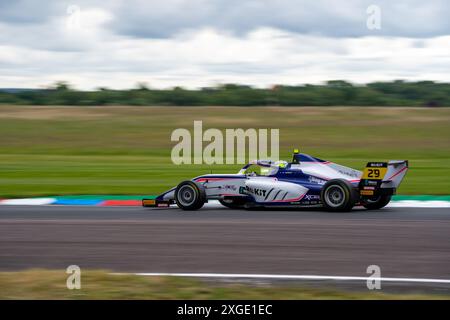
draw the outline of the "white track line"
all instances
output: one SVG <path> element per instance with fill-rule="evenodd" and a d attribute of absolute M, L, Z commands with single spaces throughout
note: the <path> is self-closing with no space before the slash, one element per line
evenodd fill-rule
<path fill-rule="evenodd" d="M 23 198 L 21 199 L 8 199 L 0 200 L 0 204 L 3 205 L 27 205 L 36 206 L 49 205 L 55 201 L 57 201 L 53 198 Z"/>
<path fill-rule="evenodd" d="M 393 201 L 388 204 L 387 207 L 395 207 L 414 208 L 450 208 L 450 201 L 429 200 L 425 201 L 415 200 L 401 200 L 399 201 Z"/>
<path fill-rule="evenodd" d="M 292 280 L 327 280 L 350 281 L 366 281 L 368 280 L 373 281 L 377 280 L 387 282 L 403 282 L 426 283 L 433 283 L 450 284 L 450 279 L 439 279 L 417 278 L 405 278 L 383 277 L 371 277 L 349 276 L 334 276 L 312 275 L 286 275 L 264 274 L 238 274 L 216 273 L 134 273 L 134 275 L 145 276 L 162 276 L 185 277 L 208 278 L 223 278 L 246 279 L 269 279 Z M 120 275 L 122 273 L 115 273 Z"/>

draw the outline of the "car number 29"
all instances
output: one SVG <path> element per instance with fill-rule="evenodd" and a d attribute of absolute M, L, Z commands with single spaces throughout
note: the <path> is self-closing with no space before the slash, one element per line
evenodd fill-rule
<path fill-rule="evenodd" d="M 368 177 L 373 178 L 379 178 L 380 176 L 380 169 L 368 169 Z"/>

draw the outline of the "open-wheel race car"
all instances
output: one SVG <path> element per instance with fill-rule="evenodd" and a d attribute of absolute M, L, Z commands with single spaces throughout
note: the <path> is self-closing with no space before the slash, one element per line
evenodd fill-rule
<path fill-rule="evenodd" d="M 178 207 L 184 210 L 198 210 L 209 200 L 217 200 L 226 207 L 234 209 L 241 208 L 298 207 L 321 207 L 330 211 L 349 211 L 356 205 L 362 206 L 368 209 L 379 209 L 387 205 L 403 179 L 408 169 L 408 160 L 392 160 L 388 162 L 369 162 L 362 172 L 357 170 L 328 161 L 322 160 L 295 150 L 293 156 L 292 162 L 281 161 L 255 160 L 247 164 L 237 174 L 207 174 L 182 182 L 175 187 L 161 194 L 154 199 L 143 199 L 143 207 L 168 207 L 172 204 L 176 203 Z"/>

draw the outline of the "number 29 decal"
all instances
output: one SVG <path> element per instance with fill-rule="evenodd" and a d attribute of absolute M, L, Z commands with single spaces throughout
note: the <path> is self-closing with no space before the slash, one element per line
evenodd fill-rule
<path fill-rule="evenodd" d="M 372 179 L 379 180 L 383 178 L 387 170 L 387 168 L 379 167 L 381 168 L 366 167 L 364 171 L 362 179 Z"/>

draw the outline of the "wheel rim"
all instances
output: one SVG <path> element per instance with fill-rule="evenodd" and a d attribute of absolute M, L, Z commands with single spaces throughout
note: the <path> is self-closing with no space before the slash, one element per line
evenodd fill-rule
<path fill-rule="evenodd" d="M 334 185 L 330 187 L 325 191 L 325 202 L 331 207 L 338 207 L 344 204 L 345 200 L 345 192 L 343 188 L 338 185 Z"/>
<path fill-rule="evenodd" d="M 186 185 L 181 187 L 178 191 L 177 195 L 178 195 L 177 199 L 183 206 L 187 206 L 191 205 L 195 202 L 196 198 L 196 190 L 192 189 L 194 188 L 188 185 Z"/>

